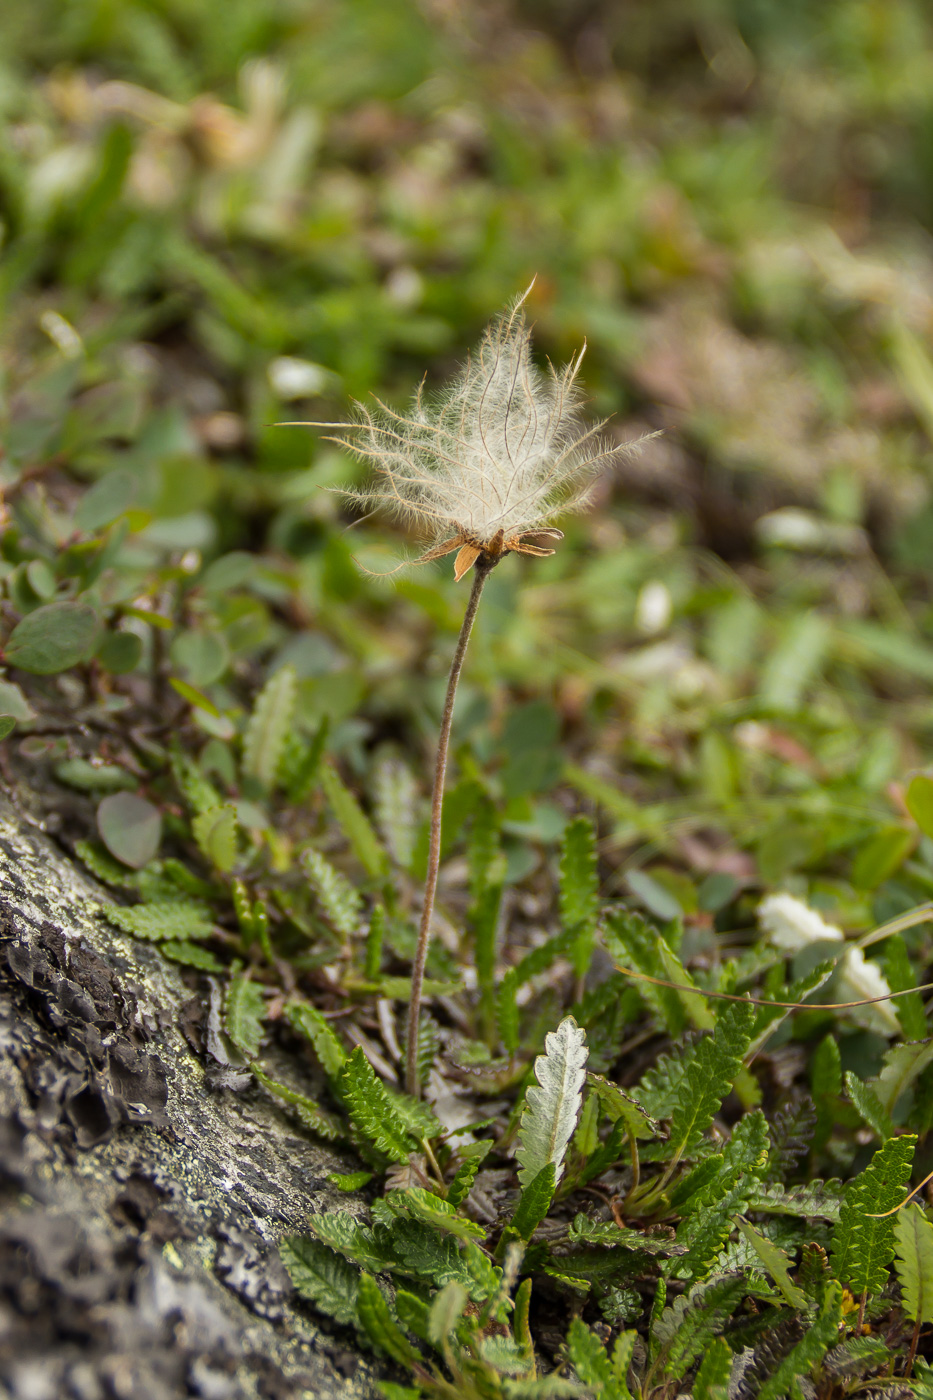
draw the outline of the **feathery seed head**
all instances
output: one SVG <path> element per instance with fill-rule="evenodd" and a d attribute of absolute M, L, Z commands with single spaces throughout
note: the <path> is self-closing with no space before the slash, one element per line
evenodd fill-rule
<path fill-rule="evenodd" d="M 549 524 L 557 513 L 584 505 L 593 476 L 615 453 L 598 438 L 600 425 L 582 428 L 580 392 L 576 382 L 583 354 L 559 370 L 539 371 L 530 355 L 531 336 L 521 309 L 528 291 L 488 327 L 476 353 L 438 395 L 427 400 L 420 389 L 408 415 L 401 415 L 377 400 L 375 409 L 357 404 L 357 421 L 344 427 L 353 437 L 342 443 L 375 469 L 369 487 L 344 494 L 369 509 L 384 509 L 421 528 L 435 541 L 419 563 L 459 549 L 455 572 L 458 579 L 482 556 L 489 567 L 509 551 L 540 555 L 554 552 L 532 537 L 562 538 Z"/>

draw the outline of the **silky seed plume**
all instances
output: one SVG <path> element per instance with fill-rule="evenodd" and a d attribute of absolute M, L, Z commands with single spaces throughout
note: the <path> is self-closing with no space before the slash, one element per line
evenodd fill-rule
<path fill-rule="evenodd" d="M 550 554 L 546 541 L 563 538 L 551 523 L 558 514 L 584 506 L 595 475 L 621 450 L 600 438 L 602 424 L 581 425 L 582 397 L 577 381 L 584 350 L 562 369 L 538 369 L 531 357 L 531 335 L 522 307 L 530 289 L 488 327 L 477 350 L 442 390 L 429 397 L 420 389 L 406 415 L 375 399 L 374 406 L 356 404 L 356 421 L 340 425 L 347 436 L 335 439 L 374 469 L 369 485 L 340 493 L 369 511 L 385 511 L 424 532 L 432 546 L 413 563 L 424 563 L 459 549 L 455 573 L 459 579 L 483 552 L 496 561 L 505 553 Z"/>
<path fill-rule="evenodd" d="M 474 568 L 472 586 L 449 671 L 435 762 L 426 881 L 412 975 L 406 1054 L 406 1088 L 413 1096 L 419 1094 L 418 1025 L 440 863 L 443 796 L 452 721 L 458 682 L 485 581 L 506 553 L 546 556 L 563 534 L 551 523 L 558 513 L 583 506 L 596 473 L 622 450 L 600 439 L 601 425 L 582 426 L 582 401 L 577 379 L 584 351 L 561 369 L 540 370 L 531 358 L 531 337 L 522 308 L 531 288 L 487 328 L 479 347 L 445 388 L 429 399 L 420 389 L 407 416 L 376 400 L 373 408 L 357 403 L 354 423 L 306 425 L 341 429 L 344 436 L 333 438 L 373 468 L 373 479 L 366 488 L 340 493 L 369 510 L 384 510 L 423 531 L 432 544 L 414 563 L 426 563 L 457 550 L 453 573 L 458 580 Z"/>

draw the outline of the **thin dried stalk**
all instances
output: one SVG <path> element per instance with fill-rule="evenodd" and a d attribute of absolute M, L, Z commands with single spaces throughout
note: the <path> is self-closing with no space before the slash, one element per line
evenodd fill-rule
<path fill-rule="evenodd" d="M 432 797 L 428 862 L 420 929 L 413 967 L 411 996 L 408 1019 L 406 1065 L 406 1087 L 409 1094 L 416 1096 L 420 1093 L 417 1062 L 418 1032 L 423 985 L 440 864 L 443 802 L 450 734 L 459 679 L 485 581 L 497 561 L 481 555 L 476 561 L 471 592 L 462 623 L 450 669 L 438 742 Z"/>

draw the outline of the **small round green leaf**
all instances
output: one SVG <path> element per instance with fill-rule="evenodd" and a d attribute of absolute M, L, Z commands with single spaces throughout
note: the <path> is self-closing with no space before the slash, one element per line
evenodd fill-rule
<path fill-rule="evenodd" d="M 857 890 L 875 890 L 896 872 L 910 853 L 917 840 L 915 833 L 899 826 L 892 825 L 881 829 L 861 847 L 853 863 L 851 875 L 852 882 Z"/>
<path fill-rule="evenodd" d="M 105 670 L 114 674 L 126 674 L 134 670 L 142 657 L 142 642 L 140 637 L 132 632 L 120 631 L 107 633 L 97 651 L 97 659 Z"/>
<path fill-rule="evenodd" d="M 22 619 L 12 633 L 5 649 L 5 659 L 9 664 L 34 674 L 46 675 L 62 671 L 89 659 L 93 655 L 99 640 L 101 624 L 96 611 L 87 604 L 66 601 L 53 603 L 40 607 Z"/>
<path fill-rule="evenodd" d="M 200 687 L 212 684 L 222 676 L 228 666 L 230 654 L 223 634 L 215 631 L 210 632 L 191 629 L 179 633 L 173 641 L 170 650 L 171 659 L 184 673 L 185 678 L 190 684 Z"/>
<path fill-rule="evenodd" d="M 8 716 L 20 721 L 29 721 L 35 718 L 35 713 L 20 688 L 12 682 L 0 681 L 0 716 Z"/>
<path fill-rule="evenodd" d="M 906 791 L 906 805 L 916 824 L 925 835 L 933 838 L 933 778 L 924 774 L 918 774 L 913 777 Z"/>
<path fill-rule="evenodd" d="M 104 799 L 98 806 L 97 815 L 98 830 L 105 845 L 112 855 L 123 864 L 135 869 L 144 867 L 157 853 L 161 836 L 161 814 L 151 803 L 133 793 L 119 792 Z"/>
<path fill-rule="evenodd" d="M 234 551 L 215 560 L 206 568 L 198 582 L 198 587 L 206 592 L 223 594 L 241 587 L 251 578 L 256 568 L 256 557 L 244 551 Z"/>
<path fill-rule="evenodd" d="M 0 740 L 5 739 L 15 727 L 16 721 L 12 716 L 0 716 Z"/>
<path fill-rule="evenodd" d="M 54 597 L 57 585 L 55 576 L 50 566 L 45 560 L 36 558 L 27 565 L 26 572 L 27 579 L 31 588 L 38 598 L 46 600 Z"/>
<path fill-rule="evenodd" d="M 89 534 L 109 524 L 123 514 L 134 503 L 138 489 L 138 476 L 127 470 L 113 470 L 100 479 L 88 490 L 79 503 L 75 512 L 75 522 L 79 530 Z"/>

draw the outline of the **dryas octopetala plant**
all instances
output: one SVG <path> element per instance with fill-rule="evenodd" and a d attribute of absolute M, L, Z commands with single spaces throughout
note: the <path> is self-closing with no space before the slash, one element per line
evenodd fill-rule
<path fill-rule="evenodd" d="M 334 439 L 372 467 L 374 476 L 366 487 L 343 494 L 370 511 L 386 511 L 425 533 L 431 544 L 413 563 L 422 565 L 455 552 L 454 571 L 457 581 L 473 570 L 473 583 L 450 669 L 435 763 L 427 876 L 413 972 L 407 1037 L 406 1086 L 409 1093 L 418 1094 L 417 1037 L 421 998 L 440 861 L 442 805 L 451 725 L 458 682 L 482 590 L 491 571 L 509 552 L 540 557 L 554 553 L 551 544 L 564 537 L 552 522 L 561 513 L 584 506 L 595 474 L 619 451 L 600 438 L 601 424 L 584 427 L 578 375 L 584 351 L 562 369 L 539 370 L 531 358 L 531 334 L 522 309 L 530 289 L 487 328 L 478 348 L 455 377 L 431 398 L 419 390 L 408 414 L 399 414 L 377 399 L 375 409 L 357 403 L 355 422 L 316 425 L 342 429 L 345 435 Z"/>

